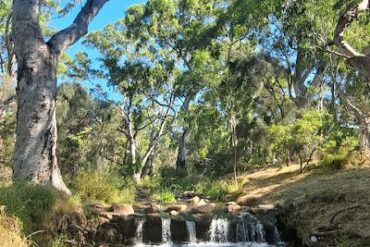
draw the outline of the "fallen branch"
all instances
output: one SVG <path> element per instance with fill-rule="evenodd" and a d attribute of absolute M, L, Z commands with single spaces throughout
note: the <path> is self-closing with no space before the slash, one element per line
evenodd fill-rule
<path fill-rule="evenodd" d="M 367 209 L 362 205 L 353 205 L 355 206 L 348 207 L 340 210 L 335 213 L 334 214 L 331 218 L 330 220 L 330 224 L 333 225 L 334 225 L 334 222 L 337 216 L 344 212 L 355 209 L 359 208 L 363 209 Z"/>

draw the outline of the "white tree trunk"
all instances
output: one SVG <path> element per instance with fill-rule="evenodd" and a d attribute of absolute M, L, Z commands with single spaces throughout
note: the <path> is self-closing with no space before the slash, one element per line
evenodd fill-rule
<path fill-rule="evenodd" d="M 179 147 L 178 152 L 176 164 L 176 168 L 180 170 L 186 169 L 187 148 L 189 141 L 190 137 L 190 133 L 189 124 L 185 122 L 185 126 L 183 128 L 183 133 L 180 139 Z M 184 102 L 182 107 L 184 112 L 187 113 L 189 109 L 190 103 L 192 99 L 192 95 L 187 95 Z"/>
<path fill-rule="evenodd" d="M 15 151 L 14 155 L 13 178 L 16 180 L 24 180 L 31 181 L 38 184 L 44 184 L 49 183 L 56 188 L 69 194 L 70 193 L 63 181 L 61 175 L 57 162 L 56 152 L 57 134 L 55 113 L 56 87 L 56 69 L 58 56 L 51 53 L 45 44 L 31 45 L 29 50 L 24 51 L 24 57 L 18 57 L 18 65 L 17 110 L 17 122 Z"/>
<path fill-rule="evenodd" d="M 48 42 L 44 42 L 39 22 L 41 0 L 14 0 L 12 11 L 12 34 L 18 66 L 17 87 L 17 117 L 16 140 L 13 165 L 13 179 L 29 181 L 39 184 L 48 184 L 70 195 L 70 192 L 64 183 L 57 162 L 56 150 L 57 136 L 57 130 L 55 114 L 56 108 L 55 102 L 56 98 L 57 80 L 56 76 L 57 72 L 58 60 L 64 49 L 71 45 L 87 33 L 87 26 L 108 0 L 87 0 L 85 4 L 71 26 L 55 34 Z"/>

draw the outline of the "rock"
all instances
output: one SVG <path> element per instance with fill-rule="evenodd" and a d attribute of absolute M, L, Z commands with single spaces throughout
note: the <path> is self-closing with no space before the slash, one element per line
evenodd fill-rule
<path fill-rule="evenodd" d="M 175 204 L 173 205 L 169 205 L 165 211 L 166 212 L 176 211 L 177 212 L 184 212 L 187 208 L 188 207 L 184 204 Z"/>
<path fill-rule="evenodd" d="M 226 204 L 227 206 L 232 205 L 239 205 L 235 202 L 231 201 L 232 202 L 227 202 Z"/>
<path fill-rule="evenodd" d="M 256 206 L 258 202 L 259 198 L 255 197 L 243 197 L 245 198 L 240 198 L 237 202 L 238 205 L 245 206 Z"/>
<path fill-rule="evenodd" d="M 178 216 L 179 214 L 180 213 L 174 210 L 172 210 L 171 212 L 170 210 L 170 215 L 173 216 Z"/>
<path fill-rule="evenodd" d="M 99 212 L 98 215 L 106 219 L 111 220 L 113 217 L 113 213 L 111 212 Z"/>
<path fill-rule="evenodd" d="M 198 205 L 200 201 L 200 198 L 197 196 L 194 197 L 188 200 L 188 203 L 191 205 Z"/>
<path fill-rule="evenodd" d="M 145 212 L 148 213 L 159 213 L 161 209 L 161 205 L 159 205 L 154 203 L 150 203 L 149 207 L 147 208 L 146 208 Z"/>
<path fill-rule="evenodd" d="M 211 203 L 212 204 L 208 204 L 201 206 L 195 207 L 191 209 L 190 209 L 189 213 L 194 214 L 211 214 L 213 211 L 215 207 L 215 205 Z"/>
<path fill-rule="evenodd" d="M 197 205 L 198 206 L 202 206 L 207 205 L 207 202 L 203 199 L 201 199 Z"/>
<path fill-rule="evenodd" d="M 315 236 L 311 236 L 310 238 L 311 242 L 315 242 L 314 243 L 318 241 L 317 237 Z"/>
<path fill-rule="evenodd" d="M 273 211 L 277 210 L 276 206 L 272 204 L 262 204 L 255 207 L 253 207 L 249 210 L 252 212 L 258 214 L 265 214 L 270 212 Z"/>
<path fill-rule="evenodd" d="M 127 204 L 114 203 L 109 209 L 109 212 L 111 212 L 115 215 L 122 215 L 127 216 L 125 215 L 130 215 L 134 214 L 134 210 L 132 206 Z"/>
<path fill-rule="evenodd" d="M 236 204 L 231 204 L 226 207 L 226 211 L 229 213 L 234 214 L 241 210 L 241 206 L 239 206 L 239 205 L 235 203 Z"/>

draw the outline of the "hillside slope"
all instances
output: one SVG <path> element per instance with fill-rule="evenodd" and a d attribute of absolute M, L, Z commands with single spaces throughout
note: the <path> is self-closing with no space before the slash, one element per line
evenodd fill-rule
<path fill-rule="evenodd" d="M 238 202 L 245 205 L 258 204 L 277 204 L 282 206 L 286 210 L 284 222 L 297 229 L 298 234 L 305 244 L 312 246 L 370 246 L 370 167 L 354 168 L 348 168 L 337 171 L 328 171 L 324 172 L 318 167 L 311 168 L 311 170 L 301 174 L 298 166 L 290 166 L 281 168 L 271 168 L 266 170 L 243 176 L 242 179 L 246 180 L 242 196 L 239 197 Z"/>

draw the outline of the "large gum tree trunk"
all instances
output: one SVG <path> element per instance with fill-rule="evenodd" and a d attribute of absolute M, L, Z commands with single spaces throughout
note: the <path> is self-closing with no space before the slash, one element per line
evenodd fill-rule
<path fill-rule="evenodd" d="M 17 77 L 17 121 L 15 150 L 13 160 L 13 178 L 17 181 L 30 181 L 37 184 L 48 184 L 70 195 L 70 192 L 64 183 L 58 166 L 56 154 L 57 130 L 55 114 L 56 108 L 56 79 L 58 60 L 63 51 L 86 34 L 88 25 L 108 0 L 87 0 L 85 4 L 77 16 L 72 25 L 56 33 L 48 42 L 44 41 L 39 22 L 42 0 L 14 0 L 12 11 L 12 34 L 18 66 Z"/>
<path fill-rule="evenodd" d="M 63 181 L 61 175 L 57 162 L 56 152 L 57 132 L 55 113 L 56 87 L 56 71 L 58 56 L 50 51 L 47 45 L 40 42 L 35 42 L 37 43 L 18 56 L 19 65 L 17 93 L 17 122 L 15 151 L 14 155 L 13 178 L 16 180 L 25 180 L 40 184 L 50 183 L 54 187 L 67 193 L 70 193 Z"/>

